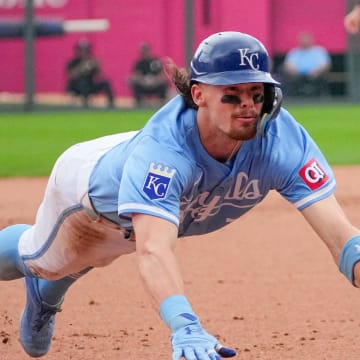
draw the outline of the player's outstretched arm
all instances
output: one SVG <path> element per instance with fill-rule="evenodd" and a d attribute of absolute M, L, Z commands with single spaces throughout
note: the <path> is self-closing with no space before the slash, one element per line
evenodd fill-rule
<path fill-rule="evenodd" d="M 305 218 L 328 247 L 333 257 L 336 264 L 338 264 L 340 270 L 354 286 L 360 286 L 360 230 L 352 225 L 337 201 L 334 195 L 331 196 L 316 203 L 301 211 Z"/>
<path fill-rule="evenodd" d="M 198 318 L 184 294 L 183 279 L 174 252 L 178 229 L 174 224 L 160 218 L 142 214 L 133 214 L 133 223 L 136 235 L 137 257 L 140 274 L 146 286 L 154 301 L 156 309 L 160 309 L 160 315 L 172 332 L 171 341 L 173 349 L 172 359 L 177 360 L 184 358 L 188 360 L 218 360 L 222 357 L 230 357 L 235 355 L 235 351 L 222 346 L 216 338 L 206 332 L 202 327 Z"/>

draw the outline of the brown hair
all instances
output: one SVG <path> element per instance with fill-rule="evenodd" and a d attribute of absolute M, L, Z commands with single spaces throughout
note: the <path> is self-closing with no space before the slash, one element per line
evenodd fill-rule
<path fill-rule="evenodd" d="M 194 102 L 191 93 L 191 88 L 192 84 L 189 78 L 189 74 L 187 70 L 183 68 L 182 69 L 178 68 L 172 59 L 168 58 L 165 64 L 165 72 L 167 76 L 172 82 L 175 86 L 178 92 L 183 98 L 186 104 L 189 108 L 198 109 L 198 106 Z"/>

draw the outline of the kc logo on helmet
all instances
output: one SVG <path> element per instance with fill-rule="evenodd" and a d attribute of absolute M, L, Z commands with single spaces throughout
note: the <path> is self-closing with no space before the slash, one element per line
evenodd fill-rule
<path fill-rule="evenodd" d="M 143 188 L 143 192 L 152 200 L 161 199 L 165 197 L 169 187 L 170 182 L 172 178 L 176 171 L 175 169 L 169 169 L 169 167 L 159 164 L 155 165 L 155 163 L 151 163 Z"/>
<path fill-rule="evenodd" d="M 324 171 L 319 164 L 316 159 L 312 158 L 311 160 L 300 169 L 299 174 L 304 181 L 309 187 L 310 189 L 314 190 L 322 186 L 329 178 L 327 174 Z"/>
<path fill-rule="evenodd" d="M 240 55 L 240 66 L 249 66 L 254 70 L 259 70 L 259 53 L 257 52 L 249 53 L 250 48 L 240 48 L 239 50 L 238 48 Z"/>

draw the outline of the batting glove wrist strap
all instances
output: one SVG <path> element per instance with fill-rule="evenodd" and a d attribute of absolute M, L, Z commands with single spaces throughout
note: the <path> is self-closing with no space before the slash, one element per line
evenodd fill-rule
<path fill-rule="evenodd" d="M 354 267 L 356 263 L 360 261 L 360 235 L 357 235 L 350 238 L 344 245 L 340 255 L 339 266 L 340 271 L 348 278 L 350 282 L 354 285 Z"/>
<path fill-rule="evenodd" d="M 174 295 L 166 298 L 160 305 L 160 315 L 163 320 L 174 333 L 180 328 L 185 326 L 199 321 L 198 317 L 194 313 L 192 309 L 190 304 L 185 296 L 181 295 Z"/>

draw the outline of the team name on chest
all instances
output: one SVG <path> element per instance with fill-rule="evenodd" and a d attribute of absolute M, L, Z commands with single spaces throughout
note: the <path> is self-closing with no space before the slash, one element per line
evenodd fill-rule
<path fill-rule="evenodd" d="M 247 209 L 253 207 L 263 196 L 259 187 L 259 179 L 250 179 L 246 173 L 240 172 L 236 177 L 234 182 L 227 180 L 217 186 L 211 191 L 201 191 L 196 194 L 192 194 L 189 198 L 184 197 L 181 202 L 182 217 L 190 216 L 198 221 L 202 221 L 209 217 L 217 215 L 220 212 L 222 207 L 226 206 L 235 209 L 243 208 Z"/>

